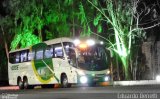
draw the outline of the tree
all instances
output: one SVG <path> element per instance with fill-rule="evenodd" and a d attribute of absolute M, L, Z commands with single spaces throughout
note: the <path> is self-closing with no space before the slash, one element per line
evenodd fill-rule
<path fill-rule="evenodd" d="M 110 28 L 109 38 L 105 37 L 106 41 L 108 42 L 110 46 L 109 48 L 116 53 L 120 58 L 123 65 L 124 73 L 125 71 L 125 79 L 127 80 L 131 79 L 130 70 L 129 65 L 130 67 L 130 60 L 132 54 L 133 56 L 133 50 L 131 50 L 134 45 L 137 45 L 134 43 L 140 43 L 136 41 L 139 37 L 140 40 L 139 41 L 141 42 L 145 36 L 144 28 L 142 28 L 139 26 L 140 22 L 145 15 L 148 15 L 151 11 L 146 12 L 148 9 L 138 10 L 139 4 L 142 3 L 140 0 L 107 0 L 103 1 L 93 0 L 86 0 L 93 6 L 94 6 L 101 15 L 100 19 L 99 17 L 99 21 L 101 20 L 106 22 Z M 150 26 L 146 28 L 152 28 L 152 26 Z M 143 14 L 143 17 L 142 16 Z"/>
<path fill-rule="evenodd" d="M 11 49 L 13 50 L 19 48 L 23 48 L 46 40 L 64 36 L 73 36 L 71 35 L 77 36 L 78 33 L 74 33 L 78 31 L 80 35 L 85 36 L 85 35 L 89 36 L 90 34 L 90 17 L 95 16 L 92 14 L 94 10 L 90 10 L 89 7 L 85 7 L 82 5 L 88 6 L 88 4 L 86 4 L 86 1 L 80 0 L 79 2 L 76 0 L 71 0 L 59 1 L 57 0 L 53 2 L 52 0 L 30 0 L 26 1 L 22 0 L 7 0 L 6 2 L 5 0 L 6 8 L 6 12 L 8 12 L 7 16 L 9 16 L 12 23 L 12 28 L 8 28 L 9 32 L 11 32 L 15 34 L 13 39 L 11 43 Z M 85 13 L 88 12 L 90 13 Z M 4 20 L 5 22 L 5 17 Z M 26 39 L 29 38 L 31 39 Z"/>
<path fill-rule="evenodd" d="M 30 37 L 31 39 L 27 41 L 25 42 L 24 42 L 27 36 L 25 35 L 27 34 L 35 36 L 36 35 L 32 34 L 33 30 L 32 24 L 30 24 L 32 20 L 31 19 L 31 18 L 27 16 L 30 14 L 29 12 L 32 7 L 32 2 L 30 5 L 29 2 L 23 2 L 25 1 L 21 2 L 20 0 L 8 0 L 4 2 L 4 7 L 7 14 L 6 15 L 2 20 L 3 24 L 2 22 L 3 27 L 5 27 L 4 32 L 7 34 L 14 34 L 10 36 L 12 37 L 11 38 L 12 42 L 7 43 L 10 45 L 11 43 L 11 48 L 12 50 L 17 48 L 19 47 L 23 48 L 25 45 L 30 46 L 32 44 L 34 44 L 40 41 L 39 39 L 38 41 L 38 38 L 32 37 Z M 24 7 L 26 5 L 30 6 L 29 7 L 29 9 Z M 35 39 L 32 40 L 32 38 L 33 38 Z M 30 44 L 28 43 L 33 42 Z M 36 38 L 37 40 L 35 41 Z"/>
<path fill-rule="evenodd" d="M 6 12 L 8 12 L 8 16 L 10 17 L 10 21 L 14 24 L 12 24 L 12 28 L 8 28 L 9 32 L 15 33 L 14 38 L 11 44 L 11 49 L 13 50 L 19 48 L 23 48 L 29 46 L 30 46 L 39 42 L 41 42 L 47 39 L 50 39 L 62 36 L 67 36 L 69 31 L 69 27 L 67 24 L 67 10 L 65 13 L 63 2 L 59 2 L 59 1 L 54 2 L 51 0 L 44 0 L 46 1 L 40 0 L 30 0 L 26 1 L 22 0 L 9 0 L 4 3 L 7 5 Z M 4 21 L 8 21 L 5 19 L 4 17 Z M 62 8 L 61 6 L 62 3 Z M 57 4 L 58 2 L 58 6 Z"/>
<path fill-rule="evenodd" d="M 9 54 L 8 47 L 8 43 L 6 42 L 8 42 L 10 38 L 9 34 L 6 33 L 7 31 L 5 33 L 4 29 L 6 29 L 6 30 L 11 27 L 12 22 L 8 20 L 10 20 L 10 18 L 8 17 L 2 18 L 2 21 L 0 23 L 1 32 L 2 32 L 1 36 L 3 36 L 3 41 L 4 45 L 3 43 L 5 50 L 5 52 L 8 59 L 9 57 L 8 52 Z"/>

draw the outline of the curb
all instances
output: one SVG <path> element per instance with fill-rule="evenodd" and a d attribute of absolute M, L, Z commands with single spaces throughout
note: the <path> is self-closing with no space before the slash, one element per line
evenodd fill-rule
<path fill-rule="evenodd" d="M 137 81 L 114 81 L 113 84 L 114 85 L 126 86 L 130 86 L 141 85 L 160 85 L 160 81 L 152 80 L 141 80 Z"/>
<path fill-rule="evenodd" d="M 7 86 L 3 87 L 0 87 L 0 90 L 19 90 L 19 87 L 17 86 Z"/>

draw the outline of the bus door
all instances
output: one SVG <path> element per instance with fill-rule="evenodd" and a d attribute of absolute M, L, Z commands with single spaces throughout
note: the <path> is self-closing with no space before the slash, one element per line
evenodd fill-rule
<path fill-rule="evenodd" d="M 77 65 L 76 54 L 75 49 L 72 45 L 71 43 L 66 42 L 64 43 L 63 44 L 64 48 L 64 52 L 66 59 L 65 57 L 66 62 L 65 60 L 66 67 L 67 67 L 69 71 L 69 76 L 71 84 L 72 83 L 76 83 L 77 81 L 77 77 L 76 73 Z"/>
<path fill-rule="evenodd" d="M 56 75 L 60 77 L 62 73 L 65 73 L 67 75 L 68 79 L 69 79 L 72 74 L 71 73 L 70 67 L 68 63 L 66 55 L 64 51 L 62 43 L 57 43 L 59 44 L 55 44 L 53 45 L 54 53 L 54 57 L 53 61 L 54 65 L 55 68 L 54 68 L 56 72 Z"/>
<path fill-rule="evenodd" d="M 73 83 L 77 82 L 77 76 L 76 72 L 77 68 L 77 62 L 76 53 L 74 49 L 73 48 L 69 48 L 68 56 L 67 60 L 68 58 L 68 63 L 70 67 L 71 76 L 70 74 L 71 79 L 73 82 Z"/>

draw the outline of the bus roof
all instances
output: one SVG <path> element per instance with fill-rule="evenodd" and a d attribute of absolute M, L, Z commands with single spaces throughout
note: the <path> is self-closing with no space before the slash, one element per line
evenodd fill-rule
<path fill-rule="evenodd" d="M 45 41 L 42 43 L 46 43 L 48 45 L 55 44 L 63 42 L 72 42 L 75 40 L 73 38 L 65 37 L 60 37 L 62 38 L 57 38 Z M 33 46 L 32 44 L 32 46 L 24 48 L 14 50 L 9 52 L 10 53 L 24 50 L 29 49 Z M 83 37 L 85 38 L 81 38 L 78 40 L 82 40 L 82 41 L 87 39 L 89 38 L 87 38 Z M 99 41 L 100 40 L 96 40 L 92 38 L 95 42 L 96 41 L 97 44 Z M 35 45 L 36 45 L 36 44 L 35 43 Z"/>
<path fill-rule="evenodd" d="M 66 37 L 63 37 L 59 38 L 53 39 L 46 41 L 43 42 L 46 43 L 48 45 L 59 43 L 62 41 L 63 42 L 70 42 L 74 41 L 70 38 Z"/>
<path fill-rule="evenodd" d="M 74 41 L 70 38 L 66 37 L 60 37 L 62 38 L 57 38 L 46 41 L 43 42 L 46 43 L 48 45 L 59 43 L 62 41 L 63 42 L 70 42 Z M 33 46 L 29 46 L 31 47 L 22 48 L 14 50 L 11 50 L 9 53 L 20 51 L 26 50 L 31 48 Z"/>
<path fill-rule="evenodd" d="M 22 48 L 14 50 L 12 50 L 8 53 L 18 52 L 16 51 L 21 51 L 25 50 L 30 49 L 31 45 L 30 47 Z"/>

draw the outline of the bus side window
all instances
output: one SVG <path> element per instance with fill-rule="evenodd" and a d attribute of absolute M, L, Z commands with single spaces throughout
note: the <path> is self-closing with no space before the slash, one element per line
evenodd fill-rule
<path fill-rule="evenodd" d="M 15 63 L 19 63 L 20 61 L 20 52 L 16 52 Z"/>
<path fill-rule="evenodd" d="M 14 53 L 10 53 L 9 56 L 9 62 L 11 63 L 15 63 L 16 54 Z"/>
<path fill-rule="evenodd" d="M 65 45 L 64 47 L 66 55 L 68 56 L 69 54 L 69 45 Z"/>
<path fill-rule="evenodd" d="M 67 56 L 69 58 L 68 54 L 69 56 L 69 50 L 70 48 L 74 48 L 74 44 L 70 42 L 63 42 L 64 49 Z"/>
<path fill-rule="evenodd" d="M 43 49 L 40 49 L 36 51 L 36 60 L 43 59 Z"/>
<path fill-rule="evenodd" d="M 15 53 L 10 53 L 9 56 L 9 62 L 14 64 L 15 63 L 20 63 L 20 52 L 13 52 Z"/>
<path fill-rule="evenodd" d="M 61 45 L 59 43 L 58 45 L 54 47 L 54 57 L 57 58 L 63 58 L 63 50 Z"/>
<path fill-rule="evenodd" d="M 48 46 L 45 50 L 44 55 L 45 58 L 52 58 L 53 56 L 53 47 L 52 46 Z"/>
<path fill-rule="evenodd" d="M 23 50 L 25 51 L 21 51 L 21 56 L 20 54 L 21 58 L 20 56 L 21 59 L 21 62 L 26 62 L 27 60 L 27 50 Z"/>
<path fill-rule="evenodd" d="M 28 61 L 33 60 L 35 55 L 35 51 L 33 52 L 29 52 L 28 55 Z"/>
<path fill-rule="evenodd" d="M 69 63 L 75 67 L 76 67 L 76 54 L 74 49 L 70 48 L 69 49 L 69 54 L 68 52 L 69 59 Z"/>

